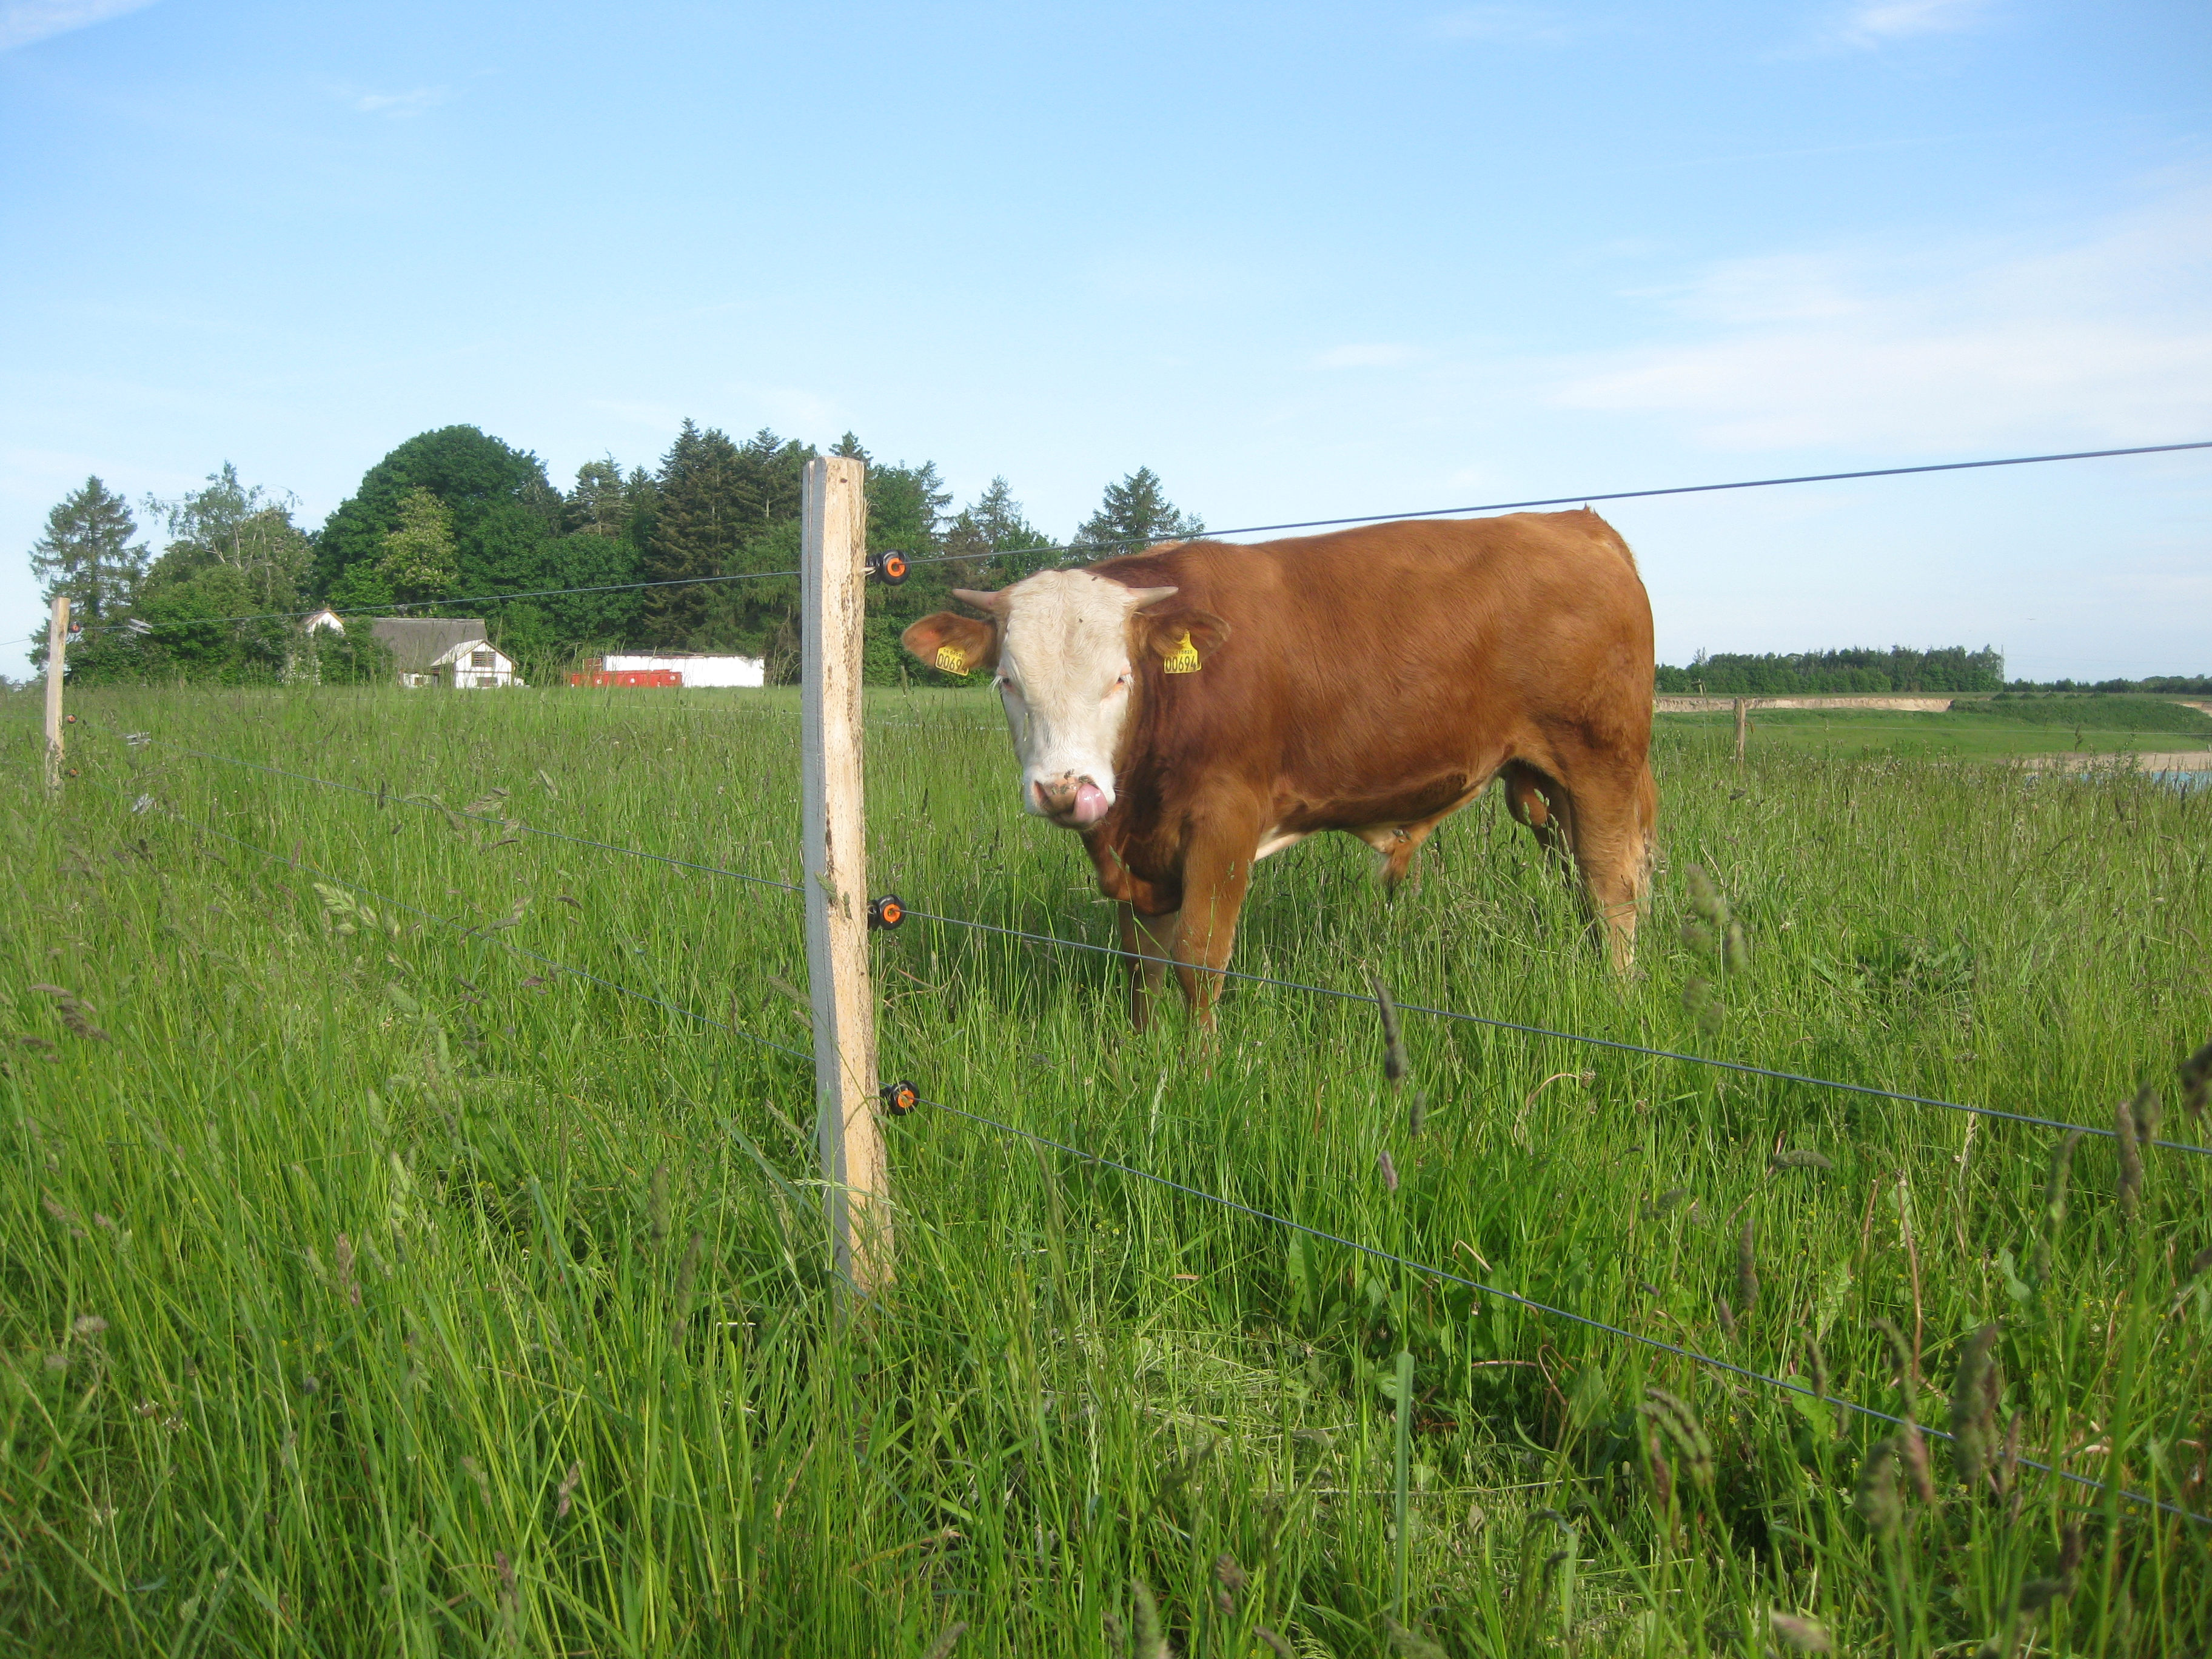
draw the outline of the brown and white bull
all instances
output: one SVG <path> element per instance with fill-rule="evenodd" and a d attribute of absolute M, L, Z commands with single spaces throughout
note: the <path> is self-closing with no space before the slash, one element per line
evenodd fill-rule
<path fill-rule="evenodd" d="M 1342 830 L 1376 848 L 1394 889 L 1437 823 L 1500 778 L 1510 809 L 1546 848 L 1571 858 L 1618 969 L 1631 966 L 1657 805 L 1648 760 L 1655 661 L 1650 603 L 1626 544 L 1601 517 L 1586 510 L 1462 521 L 1411 521 L 1246 546 L 1204 542 L 1167 544 L 1078 569 L 1043 571 L 995 592 L 955 590 L 983 619 L 939 611 L 910 625 L 902 641 L 921 660 L 959 674 L 994 672 L 1021 764 L 1024 808 L 1080 835 L 1107 896 L 1119 902 L 1122 947 L 1138 957 L 1130 1006 L 1138 1026 L 1170 963 L 1197 1021 L 1206 1025 L 1255 863 L 1313 833 Z"/>

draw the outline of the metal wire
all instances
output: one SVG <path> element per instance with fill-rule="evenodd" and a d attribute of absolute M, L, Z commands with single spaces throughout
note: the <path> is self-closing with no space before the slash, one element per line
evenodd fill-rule
<path fill-rule="evenodd" d="M 1201 538 L 1453 516 L 1554 506 L 1710 493 L 1814 483 L 1845 481 L 2210 449 L 2212 440 L 2172 444 L 2008 457 L 1979 460 L 1850 471 L 1635 490 L 1573 494 L 1553 497 L 1248 526 L 1199 533 Z M 356 615 L 485 604 L 515 599 L 640 590 L 799 576 L 799 571 L 761 572 L 536 590 L 355 607 Z M 909 565 L 1007 557 L 1022 553 L 1059 553 L 1145 546 L 1150 538 L 993 551 L 977 555 L 939 555 L 908 558 Z M 294 620 L 318 614 L 317 609 L 149 623 L 156 630 L 267 620 Z M 119 629 L 126 624 L 117 622 L 73 630 L 81 635 Z M 27 637 L 3 644 L 28 643 Z"/>
<path fill-rule="evenodd" d="M 1793 1083 L 2093 1135 L 2117 1138 L 2117 1128 L 2105 1128 L 1790 1072 L 1417 1004 L 1392 1000 L 1398 1011 Z M 1190 968 L 1194 972 L 1379 1006 L 1373 995 L 1225 968 L 1176 963 L 1121 949 L 927 911 L 908 905 L 908 916 L 1135 962 Z M 2212 1147 L 2159 1139 L 2146 1145 L 2212 1158 Z"/>
<path fill-rule="evenodd" d="M 1007 1134 L 1020 1137 L 1097 1166 L 1152 1182 L 1234 1212 L 1522 1307 L 1536 1314 L 1564 1320 L 1784 1392 L 1831 1404 L 1856 1413 L 1902 1428 L 1908 1419 L 1833 1395 L 1823 1395 L 1780 1378 L 1705 1353 L 1495 1287 L 1451 1271 L 1297 1222 L 946 1103 L 923 1097 L 921 1103 Z M 2118 1498 L 2199 1525 L 2212 1525 L 2212 1519 L 2172 1504 L 2119 1488 Z M 2100 1492 L 2114 1491 L 2102 1481 L 2033 1459 L 2020 1456 L 2015 1462 Z M 1945 1431 L 1916 1424 L 1920 1433 L 1949 1442 L 1956 1437 Z"/>
<path fill-rule="evenodd" d="M 495 940 L 501 948 L 552 969 L 580 979 L 628 997 L 644 1001 L 702 1024 L 724 1030 L 762 1047 L 811 1064 L 814 1056 L 700 1013 L 652 994 L 635 989 L 503 939 Z M 443 917 L 297 860 L 258 846 L 166 805 L 163 813 L 193 829 L 220 838 L 258 855 L 389 907 L 443 926 L 461 927 L 459 919 Z M 101 780 L 88 779 L 121 799 L 130 799 L 129 793 Z M 477 933 L 479 927 L 462 927 L 464 933 Z"/>
<path fill-rule="evenodd" d="M 2212 448 L 2212 440 L 2184 443 L 2035 455 L 1735 481 L 1723 483 L 1511 501 L 1436 509 L 1367 514 L 1239 526 L 1217 531 L 1201 531 L 1184 540 L 1209 540 L 1232 536 L 1582 504 L 1829 482 L 1845 481 L 2197 450 Z M 1058 553 L 1152 545 L 1159 537 L 991 551 L 980 556 L 944 555 L 908 559 L 914 564 L 957 562 L 965 558 L 997 558 L 1037 553 Z"/>

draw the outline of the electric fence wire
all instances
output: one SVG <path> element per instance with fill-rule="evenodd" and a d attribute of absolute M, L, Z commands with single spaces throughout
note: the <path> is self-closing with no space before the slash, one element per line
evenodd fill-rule
<path fill-rule="evenodd" d="M 1641 489 L 1579 494 L 1464 506 L 1246 526 L 1200 532 L 1194 539 L 1510 511 L 1535 507 L 1704 494 L 1816 483 L 1849 481 L 2212 449 L 2209 441 L 2019 456 Z M 799 576 L 798 570 L 747 573 L 536 590 L 355 607 L 356 615 L 494 603 L 507 599 L 632 591 Z M 908 558 L 908 564 L 956 562 L 1049 553 L 1088 552 L 1147 545 L 1158 538 L 1139 538 L 965 555 L 934 555 Z M 312 610 L 145 623 L 146 629 L 177 629 L 267 620 L 296 620 L 319 614 L 325 606 Z M 73 630 L 73 635 L 137 628 L 125 622 Z M 29 643 L 35 635 L 0 642 L 0 646 Z"/>
<path fill-rule="evenodd" d="M 289 867 L 314 880 L 344 889 L 351 893 L 438 925 L 459 928 L 465 936 L 492 937 L 482 925 L 465 926 L 459 918 L 443 917 L 296 859 L 268 849 L 168 806 L 161 807 L 163 814 L 196 830 L 219 838 L 263 858 Z M 698 1024 L 727 1031 L 765 1048 L 811 1064 L 813 1056 L 724 1021 L 713 1018 L 651 993 L 641 991 L 503 939 L 494 939 L 501 948 L 562 974 L 576 977 L 623 996 L 646 1002 Z M 101 787 L 137 810 L 130 792 L 100 780 L 88 779 Z"/>
<path fill-rule="evenodd" d="M 1817 483 L 1858 480 L 2207 449 L 2212 447 L 2212 440 L 2164 445 L 2021 456 L 1602 493 L 1587 493 L 1441 508 L 1346 516 L 1201 531 L 1182 540 L 1211 540 L 1224 537 L 1519 510 L 1529 508 L 1711 493 Z M 1146 546 L 1163 538 L 1140 538 L 1000 550 L 981 555 L 943 555 L 909 558 L 910 564 Z"/>
<path fill-rule="evenodd" d="M 1397 1002 L 1400 1012 L 1809 1086 L 2110 1139 L 2117 1138 L 2117 1127 L 2104 1127 L 1797 1073 L 1413 1003 Z M 1342 1000 L 1378 1006 L 1374 995 L 1242 970 L 1198 964 L 1176 964 L 1121 949 L 907 906 L 908 917 L 1126 961 L 1190 967 L 1194 972 Z M 700 862 L 686 860 L 484 815 L 471 815 L 417 798 L 398 797 L 404 802 L 612 852 L 791 892 L 802 891 L 799 886 Z M 377 793 L 357 786 L 156 740 L 180 753 L 375 799 Z M 2203 1157 L 2212 1157 L 2212 1147 L 2154 1138 L 2142 1144 Z"/>
<path fill-rule="evenodd" d="M 1401 1013 L 1417 1013 L 1447 1020 L 1916 1105 L 1927 1106 L 2089 1135 L 2117 1138 L 2117 1127 L 2101 1127 L 1772 1068 L 1398 1000 L 1392 1004 Z M 1190 969 L 1193 972 L 1380 1006 L 1375 995 L 1230 969 L 1180 963 L 1109 946 L 932 912 L 908 905 L 908 917 L 1139 963 Z M 2210 1158 L 2212 1147 L 2160 1139 L 2141 1143 Z"/>
<path fill-rule="evenodd" d="M 1134 1178 L 1148 1181 L 1209 1204 L 1524 1308 L 1540 1316 L 1565 1320 L 1765 1387 L 1820 1401 L 1901 1428 L 1907 1426 L 1906 1419 L 1832 1395 L 1823 1395 L 1766 1373 L 1491 1285 L 1443 1268 L 1303 1224 L 941 1101 L 922 1097 L 921 1103 Z M 511 943 L 500 941 L 504 949 L 561 971 L 811 1064 L 814 1056 Z M 276 863 L 432 921 L 453 921 L 266 848 L 171 809 L 166 816 Z M 2212 1519 L 2166 1500 L 2148 1497 L 2038 1460 L 2017 1456 L 2008 1460 L 2077 1486 L 2197 1525 L 2212 1526 Z M 1923 1434 L 1950 1442 L 1956 1437 L 1940 1429 L 1915 1425 Z M 128 801 L 129 792 L 100 781 L 101 788 Z"/>
<path fill-rule="evenodd" d="M 1804 1398 L 1832 1404 L 1847 1411 L 1902 1428 L 1909 1419 L 1835 1395 L 1814 1390 L 1727 1360 L 1491 1285 L 1457 1273 L 1324 1231 L 967 1109 L 924 1097 L 919 1102 L 1008 1135 L 1019 1137 L 1097 1166 L 1152 1182 L 1231 1211 L 1522 1307 L 1538 1315 L 1563 1320 L 1686 1359 L 1720 1372 Z M 2212 1526 L 2212 1519 L 2166 1501 L 2118 1488 L 2119 1498 L 2199 1525 Z M 2010 1461 L 2102 1493 L 2116 1490 L 2094 1478 L 2025 1456 Z M 1949 1442 L 1957 1438 L 1948 1431 L 1914 1423 L 1920 1433 Z"/>

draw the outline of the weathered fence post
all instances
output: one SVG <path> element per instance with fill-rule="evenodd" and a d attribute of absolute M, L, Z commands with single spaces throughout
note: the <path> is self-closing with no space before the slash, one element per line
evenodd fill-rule
<path fill-rule="evenodd" d="M 833 456 L 809 462 L 805 474 L 802 535 L 803 814 L 807 951 L 812 1009 L 819 1143 L 835 1269 L 861 1297 L 872 1294 L 890 1280 L 892 1245 L 886 1160 L 878 1127 L 872 992 L 868 957 L 862 770 L 862 667 L 866 544 L 865 465 L 859 459 Z"/>
<path fill-rule="evenodd" d="M 1748 727 L 1748 699 L 1738 696 L 1734 702 L 1734 710 L 1735 727 L 1735 759 L 1740 766 L 1745 759 Z"/>
<path fill-rule="evenodd" d="M 48 790 L 58 791 L 62 787 L 64 750 L 63 696 L 70 599 L 65 594 L 58 594 L 52 600 L 46 659 L 45 698 L 46 775 Z"/>

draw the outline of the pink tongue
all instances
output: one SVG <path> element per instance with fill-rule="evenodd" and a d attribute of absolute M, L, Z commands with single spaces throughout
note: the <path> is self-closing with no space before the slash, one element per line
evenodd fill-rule
<path fill-rule="evenodd" d="M 1085 781 L 1078 788 L 1072 816 L 1078 825 L 1087 827 L 1098 822 L 1109 811 L 1109 803 L 1103 793 L 1093 783 Z"/>

